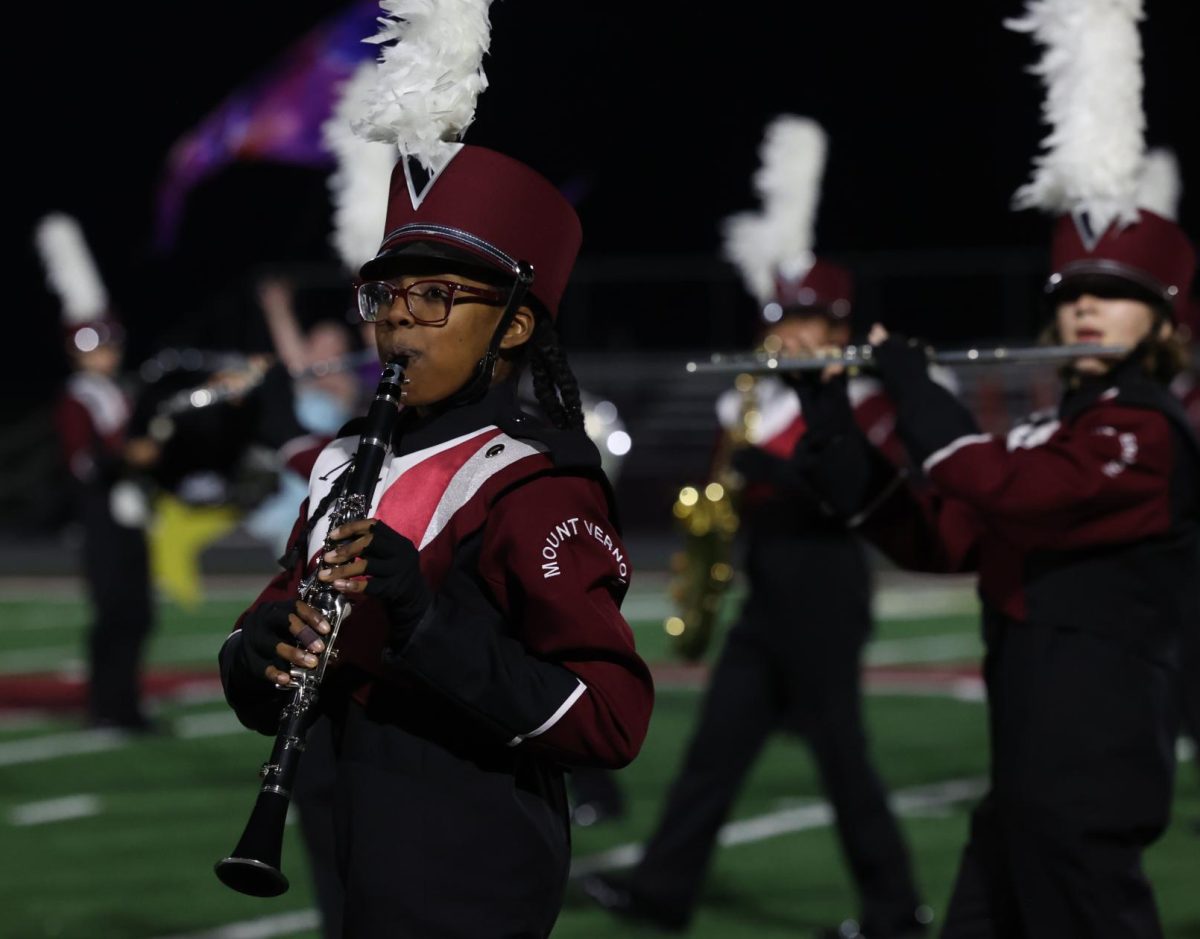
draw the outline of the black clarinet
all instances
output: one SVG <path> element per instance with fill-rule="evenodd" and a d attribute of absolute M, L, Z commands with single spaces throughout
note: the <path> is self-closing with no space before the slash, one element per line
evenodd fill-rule
<path fill-rule="evenodd" d="M 299 597 L 326 619 L 331 628 L 315 669 L 292 668 L 290 685 L 281 690 L 291 695 L 280 716 L 280 723 L 270 757 L 260 770 L 261 788 L 245 830 L 232 853 L 215 864 L 215 874 L 227 886 L 244 894 L 262 897 L 277 896 L 287 891 L 290 883 L 280 869 L 283 833 L 293 786 L 308 732 L 318 715 L 319 690 L 328 664 L 337 658 L 335 647 L 339 631 L 351 608 L 345 596 L 317 579 L 318 568 L 300 583 Z M 367 516 L 402 403 L 405 362 L 387 362 L 364 423 L 363 430 L 345 483 L 330 512 L 329 530 Z M 324 550 L 335 547 L 327 536 Z"/>

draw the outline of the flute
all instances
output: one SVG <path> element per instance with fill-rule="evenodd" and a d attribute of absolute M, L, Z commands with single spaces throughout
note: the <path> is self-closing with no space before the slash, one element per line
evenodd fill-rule
<path fill-rule="evenodd" d="M 819 371 L 834 363 L 852 367 L 869 367 L 874 364 L 874 345 L 848 345 L 833 355 L 789 357 L 769 352 L 747 353 L 715 353 L 706 361 L 688 361 L 686 371 L 693 374 L 760 374 Z M 1129 347 L 1082 343 L 1073 345 L 1009 347 L 1004 346 L 941 350 L 925 347 L 931 364 L 952 365 L 1041 364 L 1065 362 L 1087 357 L 1114 358 L 1126 355 Z"/>

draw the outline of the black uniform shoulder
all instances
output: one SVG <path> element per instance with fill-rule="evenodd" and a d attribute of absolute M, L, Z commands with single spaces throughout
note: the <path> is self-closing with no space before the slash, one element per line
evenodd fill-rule
<path fill-rule="evenodd" d="M 601 460 L 597 447 L 582 429 L 564 429 L 556 427 L 515 407 L 503 414 L 498 422 L 501 429 L 515 439 L 535 442 L 558 470 L 578 470 L 585 474 L 593 471 L 600 472 Z"/>
<path fill-rule="evenodd" d="M 603 471 L 599 451 L 594 443 L 582 429 L 564 429 L 555 427 L 536 417 L 515 408 L 502 416 L 498 423 L 501 429 L 513 438 L 534 443 L 552 463 L 551 467 L 524 479 L 498 494 L 497 498 L 538 478 L 549 476 L 578 476 L 594 480 L 603 490 L 608 509 L 609 519 L 620 533 L 620 525 L 615 497 L 609 480 Z"/>

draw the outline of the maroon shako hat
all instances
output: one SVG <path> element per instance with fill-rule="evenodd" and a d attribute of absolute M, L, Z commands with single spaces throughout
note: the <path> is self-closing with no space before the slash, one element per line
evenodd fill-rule
<path fill-rule="evenodd" d="M 850 273 L 846 268 L 818 257 L 805 274 L 795 277 L 789 277 L 781 270 L 776 271 L 773 300 L 764 309 L 764 318 L 770 322 L 788 314 L 823 315 L 839 321 L 849 319 L 853 301 L 853 281 Z"/>
<path fill-rule="evenodd" d="M 106 344 L 124 341 L 124 332 L 111 307 L 106 287 L 78 220 L 66 214 L 55 212 L 42 217 L 35 228 L 35 244 L 45 269 L 48 285 L 61 301 L 63 339 L 71 353 L 88 353 Z"/>
<path fill-rule="evenodd" d="M 1190 293 L 1196 264 L 1196 252 L 1183 230 L 1173 221 L 1143 208 L 1136 222 L 1123 226 L 1115 222 L 1089 247 L 1074 216 L 1066 215 L 1057 220 L 1051 247 L 1051 273 L 1046 290 L 1052 295 L 1079 283 L 1081 279 L 1098 277 L 1114 278 L 1133 284 L 1139 292 L 1162 302 L 1178 318 Z"/>
<path fill-rule="evenodd" d="M 739 269 L 746 287 L 759 303 L 762 319 L 771 324 L 790 314 L 821 316 L 844 321 L 851 313 L 854 286 L 848 270 L 820 257 L 814 251 L 816 218 L 828 142 L 821 126 L 809 118 L 786 114 L 775 117 L 767 126 L 759 149 L 760 165 L 752 180 L 761 202 L 761 210 L 737 213 L 723 221 L 723 255 Z"/>
<path fill-rule="evenodd" d="M 1081 11 L 1073 0 L 1027 0 L 1024 16 L 1004 22 L 1009 29 L 1028 34 L 1042 47 L 1041 59 L 1031 70 L 1041 76 L 1047 94 L 1042 112 L 1051 129 L 1035 162 L 1031 178 L 1014 194 L 1015 207 L 1045 210 L 1057 219 L 1051 246 L 1051 273 L 1045 289 L 1052 298 L 1061 291 L 1087 289 L 1089 282 L 1110 291 L 1129 289 L 1129 297 L 1158 304 L 1177 317 L 1181 300 L 1188 295 L 1195 267 L 1195 251 L 1173 218 L 1179 190 L 1178 165 L 1168 150 L 1146 151 L 1140 23 L 1141 3 L 1095 4 Z M 1072 28 L 1062 28 L 1069 8 Z"/>
<path fill-rule="evenodd" d="M 446 258 L 516 275 L 520 261 L 532 265 L 534 278 L 529 292 L 555 318 L 582 240 L 581 224 L 573 207 L 549 181 L 523 163 L 495 151 L 478 146 L 462 145 L 438 173 L 429 178 L 410 160 L 401 159 L 392 172 L 384 235 L 377 257 L 363 265 L 360 274 L 363 279 L 379 279 L 394 271 L 401 259 L 425 257 Z"/>

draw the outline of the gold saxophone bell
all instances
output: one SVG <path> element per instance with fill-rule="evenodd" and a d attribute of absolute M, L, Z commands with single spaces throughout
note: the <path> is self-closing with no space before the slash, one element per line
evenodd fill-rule
<path fill-rule="evenodd" d="M 673 560 L 674 577 L 670 590 L 678 612 L 664 620 L 664 629 L 671 638 L 676 653 L 686 660 L 695 661 L 704 655 L 721 617 L 724 599 L 734 578 L 733 547 L 739 524 L 738 501 L 744 482 L 732 466 L 732 453 L 752 439 L 759 416 L 755 391 L 756 380 L 751 374 L 740 374 L 734 384 L 740 396 L 739 421 L 723 432 L 719 442 L 710 481 L 704 486 L 687 485 L 680 490 L 672 511 L 684 534 L 685 548 Z"/>

